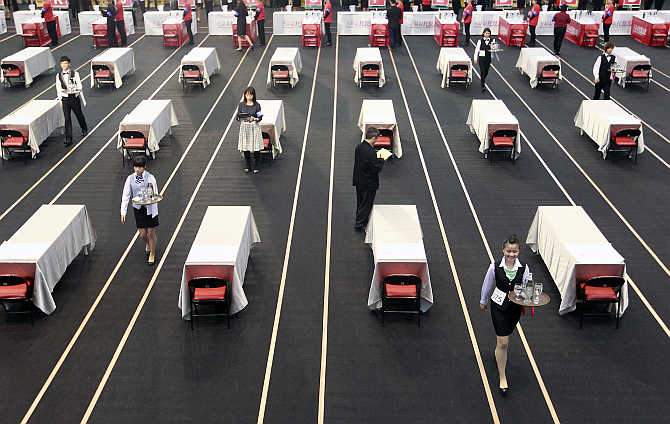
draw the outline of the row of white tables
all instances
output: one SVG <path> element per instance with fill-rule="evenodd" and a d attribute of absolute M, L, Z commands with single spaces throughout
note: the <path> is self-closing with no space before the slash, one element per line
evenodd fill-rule
<path fill-rule="evenodd" d="M 12 14 L 15 26 L 15 30 L 18 35 L 23 35 L 22 23 L 44 22 L 44 20 L 41 16 L 41 8 L 33 11 L 29 10 L 25 10 L 17 11 Z M 61 36 L 62 36 L 72 33 L 70 18 L 68 10 L 54 10 L 53 14 L 58 17 L 58 22 Z"/>

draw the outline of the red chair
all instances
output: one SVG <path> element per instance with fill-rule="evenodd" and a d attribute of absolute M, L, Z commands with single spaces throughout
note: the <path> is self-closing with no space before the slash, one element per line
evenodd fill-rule
<path fill-rule="evenodd" d="M 458 29 L 447 29 L 443 31 L 440 46 L 447 47 L 458 47 Z"/>
<path fill-rule="evenodd" d="M 668 34 L 667 30 L 666 30 L 661 27 L 653 27 L 650 39 L 650 46 L 665 46 L 667 42 Z"/>
<path fill-rule="evenodd" d="M 361 75 L 359 81 L 359 87 L 362 87 L 363 84 L 373 84 L 379 87 L 380 77 L 381 77 L 380 66 L 377 64 L 366 64 L 361 67 Z"/>
<path fill-rule="evenodd" d="M 471 84 L 468 77 L 469 69 L 468 65 L 462 64 L 457 64 L 450 67 L 449 71 L 448 82 L 450 87 L 452 83 L 463 83 L 467 87 Z"/>
<path fill-rule="evenodd" d="M 232 294 L 230 284 L 224 279 L 217 277 L 200 277 L 191 279 L 188 283 L 191 307 L 190 315 L 191 321 L 191 329 L 195 328 L 193 322 L 195 317 L 212 316 L 227 316 L 227 328 L 230 329 L 231 303 Z M 201 313 L 200 307 L 212 307 L 213 311 L 209 313 Z"/>
<path fill-rule="evenodd" d="M 646 85 L 646 90 L 648 90 L 650 85 L 651 65 L 647 64 L 642 65 L 638 65 L 633 68 L 630 73 L 627 77 L 627 83 L 638 83 Z"/>
<path fill-rule="evenodd" d="M 11 275 L 0 275 L 0 301 L 8 314 L 29 314 L 32 326 L 34 324 L 33 319 L 31 304 L 33 289 L 33 283 L 32 279 L 10 274 Z M 17 305 L 16 310 L 14 309 L 14 305 Z"/>
<path fill-rule="evenodd" d="M 289 68 L 285 65 L 271 65 L 271 74 L 272 86 L 275 87 L 282 84 L 285 85 L 290 86 L 291 82 Z"/>
<path fill-rule="evenodd" d="M 32 150 L 29 145 L 29 141 L 27 137 L 23 136 L 18 130 L 0 130 L 0 144 L 3 151 L 11 158 L 22 155 L 27 159 L 28 157 L 32 157 Z"/>
<path fill-rule="evenodd" d="M 179 32 L 179 27 L 174 25 L 168 26 L 163 26 L 163 43 L 164 47 L 180 47 Z"/>
<path fill-rule="evenodd" d="M 420 328 L 421 320 L 420 298 L 421 282 L 421 278 L 415 275 L 394 274 L 385 277 L 381 282 L 382 302 L 381 310 L 382 320 L 382 327 L 384 324 L 384 314 L 389 312 L 402 313 L 413 313 L 418 315 L 418 325 Z"/>
<path fill-rule="evenodd" d="M 637 163 L 638 149 L 638 139 L 642 132 L 638 129 L 626 129 L 618 132 L 611 138 L 609 147 L 607 152 L 607 156 L 611 153 L 620 154 L 624 155 L 634 160 L 634 163 Z"/>
<path fill-rule="evenodd" d="M 490 138 L 489 148 L 487 155 L 490 161 L 493 162 L 493 153 L 503 153 L 512 159 L 512 160 L 515 165 L 516 147 L 516 142 L 517 132 L 514 130 L 496 130 Z"/>
<path fill-rule="evenodd" d="M 375 47 L 384 47 L 389 45 L 389 40 L 388 29 L 386 25 L 382 24 L 372 24 L 371 26 L 370 41 L 370 46 Z"/>
<path fill-rule="evenodd" d="M 25 86 L 25 76 L 23 72 L 17 65 L 11 64 L 2 64 L 0 66 L 4 81 L 4 86 L 11 88 L 15 86 Z"/>
<path fill-rule="evenodd" d="M 182 90 L 185 91 L 188 84 L 193 84 L 200 85 L 202 88 L 203 80 L 202 73 L 197 65 L 182 65 Z"/>
<path fill-rule="evenodd" d="M 380 129 L 379 132 L 380 133 L 375 142 L 374 147 L 377 149 L 385 148 L 391 151 L 392 147 L 393 135 L 393 130 L 384 129 Z"/>
<path fill-rule="evenodd" d="M 125 166 L 125 156 L 128 155 L 131 163 L 134 156 L 141 154 L 146 154 L 148 147 L 147 141 L 143 133 L 139 131 L 122 131 L 120 135 L 122 142 L 122 147 L 123 151 L 122 158 L 122 165 Z"/>
<path fill-rule="evenodd" d="M 24 45 L 27 47 L 41 47 L 46 45 L 50 43 L 51 39 L 48 33 L 46 28 L 46 24 L 42 22 L 37 22 L 35 23 L 23 23 L 22 26 Z"/>
<path fill-rule="evenodd" d="M 272 141 L 270 135 L 266 132 L 262 132 L 262 137 L 264 146 L 262 150 L 260 150 L 261 157 L 262 156 L 267 156 L 268 160 L 270 166 L 272 166 L 273 158 L 273 146 Z"/>
<path fill-rule="evenodd" d="M 598 37 L 598 30 L 588 29 L 584 31 L 583 40 L 583 46 L 586 47 L 595 47 Z"/>
<path fill-rule="evenodd" d="M 318 25 L 303 25 L 302 32 L 302 45 L 305 47 L 319 47 L 321 43 L 321 38 L 320 29 Z"/>
<path fill-rule="evenodd" d="M 523 47 L 525 43 L 526 34 L 526 30 L 525 28 L 523 29 L 514 29 L 511 31 L 510 38 L 510 45 L 512 46 Z"/>
<path fill-rule="evenodd" d="M 586 306 L 594 304 L 603 304 L 607 305 L 616 304 L 616 328 L 618 329 L 620 320 L 619 313 L 621 306 L 621 289 L 626 280 L 622 277 L 618 276 L 601 276 L 594 277 L 582 282 L 578 282 L 577 287 L 577 300 L 580 305 L 580 330 L 583 326 L 583 319 L 585 315 L 594 316 L 611 316 L 609 312 L 601 313 L 593 313 L 585 314 L 584 310 Z"/>
<path fill-rule="evenodd" d="M 93 70 L 94 80 L 97 88 L 101 88 L 104 85 L 110 85 L 114 88 L 114 76 L 112 72 L 107 65 L 93 65 L 92 68 Z"/>
<path fill-rule="evenodd" d="M 538 79 L 538 83 L 542 84 L 546 83 L 551 84 L 555 88 L 557 87 L 560 73 L 560 65 L 545 65 L 542 69 L 537 78 Z"/>

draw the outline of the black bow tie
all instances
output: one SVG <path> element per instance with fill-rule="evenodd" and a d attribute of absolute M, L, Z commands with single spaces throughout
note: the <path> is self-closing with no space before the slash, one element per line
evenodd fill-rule
<path fill-rule="evenodd" d="M 139 184 L 143 182 L 143 176 L 141 175 L 136 175 L 136 183 Z"/>

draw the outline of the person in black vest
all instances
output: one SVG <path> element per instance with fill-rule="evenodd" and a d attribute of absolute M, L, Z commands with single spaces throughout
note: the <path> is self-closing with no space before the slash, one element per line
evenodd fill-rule
<path fill-rule="evenodd" d="M 599 100 L 602 91 L 604 100 L 610 100 L 610 91 L 613 75 L 609 68 L 615 63 L 615 57 L 611 54 L 615 46 L 611 41 L 604 44 L 604 53 L 597 58 L 595 64 L 594 62 L 593 70 L 595 89 L 593 100 Z"/>
<path fill-rule="evenodd" d="M 116 35 L 116 26 L 115 22 L 116 8 L 112 0 L 108 0 L 108 5 L 106 9 L 103 13 L 106 18 L 107 22 L 107 31 L 106 36 L 108 43 L 108 47 L 118 47 L 118 43 Z"/>
<path fill-rule="evenodd" d="M 378 151 L 373 147 L 379 134 L 379 130 L 374 127 L 369 127 L 366 131 L 364 141 L 359 143 L 355 150 L 355 160 L 353 172 L 353 181 L 352 185 L 356 187 L 357 200 L 356 217 L 354 228 L 357 231 L 363 231 L 367 225 L 374 202 L 376 192 L 379 186 L 379 179 L 378 174 L 382 170 L 385 160 L 378 156 Z"/>
<path fill-rule="evenodd" d="M 388 28 L 390 40 L 389 46 L 390 50 L 400 46 L 401 35 L 400 26 L 400 20 L 402 16 L 402 12 L 397 5 L 395 0 L 391 0 L 389 9 L 387 10 Z"/>
<path fill-rule="evenodd" d="M 485 312 L 490 299 L 491 301 L 491 316 L 496 335 L 496 341 L 495 356 L 499 374 L 499 390 L 505 396 L 509 388 L 505 371 L 509 341 L 509 337 L 519 321 L 522 310 L 521 306 L 512 302 L 508 298 L 508 293 L 513 291 L 515 285 L 527 282 L 530 278 L 529 267 L 518 260 L 520 241 L 516 235 L 512 233 L 503 243 L 503 259 L 498 263 L 490 264 L 482 285 L 480 301 L 480 309 Z"/>
<path fill-rule="evenodd" d="M 80 126 L 82 138 L 87 135 L 87 125 L 82 111 L 81 106 L 86 104 L 83 94 L 83 88 L 80 77 L 78 72 L 70 68 L 70 59 L 66 56 L 62 56 L 60 59 L 61 72 L 57 72 L 55 84 L 58 98 L 62 102 L 62 106 L 65 122 L 65 140 L 64 144 L 68 146 L 72 144 L 72 127 L 71 112 L 74 112 Z"/>
<path fill-rule="evenodd" d="M 486 89 L 485 85 L 486 83 L 486 78 L 488 74 L 491 63 L 491 50 L 490 46 L 492 41 L 491 36 L 491 31 L 488 27 L 483 30 L 482 38 L 477 43 L 474 54 L 474 63 L 479 65 L 480 70 L 481 90 L 483 93 Z"/>

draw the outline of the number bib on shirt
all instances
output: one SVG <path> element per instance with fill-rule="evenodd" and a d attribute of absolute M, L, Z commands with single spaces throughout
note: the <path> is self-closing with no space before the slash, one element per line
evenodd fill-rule
<path fill-rule="evenodd" d="M 485 57 L 486 55 L 486 51 L 484 50 L 480 50 L 479 52 L 479 56 L 481 57 Z"/>
<path fill-rule="evenodd" d="M 506 297 L 506 293 L 496 287 L 494 291 L 491 296 L 491 300 L 497 304 L 497 305 L 502 306 L 504 301 Z"/>

